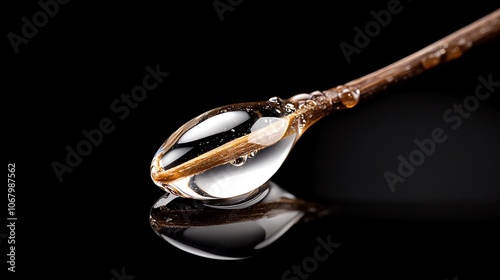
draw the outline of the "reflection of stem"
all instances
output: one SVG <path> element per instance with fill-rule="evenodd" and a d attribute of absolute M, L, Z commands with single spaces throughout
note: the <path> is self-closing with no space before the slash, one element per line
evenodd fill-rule
<path fill-rule="evenodd" d="M 334 210 L 319 204 L 298 199 L 280 198 L 279 200 L 266 203 L 260 203 L 241 209 L 218 209 L 205 206 L 197 206 L 200 208 L 168 209 L 158 209 L 156 213 L 152 214 L 152 225 L 156 228 L 182 228 L 206 226 L 210 226 L 243 222 L 257 220 L 266 216 L 271 216 L 285 212 L 292 211 L 300 211 L 304 213 L 303 221 L 307 221 L 330 214 Z"/>
<path fill-rule="evenodd" d="M 369 74 L 347 83 L 344 86 L 359 92 L 360 96 L 364 98 L 381 91 L 401 80 L 405 80 L 424 71 L 457 58 L 470 49 L 473 45 L 477 45 L 485 42 L 500 34 L 500 8 L 493 12 L 434 43 L 394 63 Z M 326 91 L 335 91 L 335 87 Z"/>

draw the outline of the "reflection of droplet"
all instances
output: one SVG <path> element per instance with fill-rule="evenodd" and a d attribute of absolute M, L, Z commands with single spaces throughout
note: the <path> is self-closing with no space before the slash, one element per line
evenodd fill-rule
<path fill-rule="evenodd" d="M 299 221 L 313 219 L 330 213 L 330 209 L 319 205 L 298 199 L 272 182 L 268 182 L 258 193 L 254 193 L 246 200 L 233 204 L 224 205 L 224 200 L 217 202 L 211 199 L 207 202 L 177 197 L 170 194 L 163 195 L 153 206 L 150 211 L 150 223 L 152 228 L 160 237 L 174 246 L 189 253 L 208 258 L 226 260 L 247 258 L 252 256 L 259 250 L 268 246 L 277 240 Z"/>

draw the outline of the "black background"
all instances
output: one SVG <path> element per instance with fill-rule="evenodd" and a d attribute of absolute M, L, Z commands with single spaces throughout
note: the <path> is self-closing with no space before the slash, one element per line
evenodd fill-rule
<path fill-rule="evenodd" d="M 72 1 L 60 7 L 59 12 L 15 53 L 8 39 L 4 36 L 4 137 L 7 163 L 16 162 L 16 276 L 29 275 L 52 278 L 113 279 L 113 270 L 142 279 L 202 278 L 234 279 L 241 277 L 280 279 L 286 270 L 310 256 L 317 245 L 316 238 L 330 236 L 340 247 L 310 275 L 308 279 L 482 279 L 498 277 L 500 181 L 498 177 L 500 149 L 499 112 L 500 99 L 495 92 L 454 131 L 441 117 L 445 111 L 474 93 L 480 75 L 498 81 L 498 39 L 474 48 L 461 58 L 424 73 L 392 88 L 352 110 L 330 115 L 316 124 L 302 136 L 273 181 L 299 197 L 343 206 L 335 215 L 296 225 L 270 246 L 258 251 L 255 257 L 239 261 L 224 261 L 205 259 L 174 248 L 155 235 L 148 222 L 149 209 L 163 193 L 149 178 L 149 165 L 156 150 L 172 132 L 194 116 L 218 106 L 241 102 L 264 100 L 274 96 L 286 98 L 299 93 L 328 89 L 364 75 L 418 50 L 496 9 L 494 1 L 453 2 L 440 6 L 431 1 L 401 1 L 402 10 L 348 64 L 339 47 L 340 42 L 353 43 L 355 25 L 362 28 L 373 19 L 369 11 L 386 9 L 388 1 L 333 1 L 328 4 L 318 1 L 244 1 L 225 14 L 222 22 L 211 1 L 140 1 L 111 4 Z M 439 126 L 446 131 L 448 139 L 392 193 L 383 176 L 384 171 L 396 172 L 400 153 L 405 157 L 416 148 L 413 140 L 426 138 Z M 67 146 L 75 147 L 84 137 L 81 131 L 95 129 L 103 118 L 110 118 L 116 128 L 59 183 L 51 165 L 55 160 L 64 164 Z M 159 64 L 160 69 L 171 74 L 122 120 L 109 108 L 112 102 L 141 83 L 148 65 L 154 68 Z M 40 8 L 36 1 L 25 1 L 21 5 L 3 8 L 5 33 L 21 33 L 23 15 L 30 19 Z M 3 260 L 8 251 L 4 238 L 1 243 Z"/>

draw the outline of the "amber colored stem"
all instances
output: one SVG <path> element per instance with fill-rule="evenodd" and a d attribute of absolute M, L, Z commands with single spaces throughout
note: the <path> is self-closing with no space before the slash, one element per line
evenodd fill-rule
<path fill-rule="evenodd" d="M 420 73 L 449 61 L 453 60 L 459 57 L 472 47 L 487 41 L 500 34 L 500 9 L 497 10 L 435 42 L 428 46 L 402 59 L 376 71 L 347 83 L 344 86 L 360 93 L 360 98 L 365 98 L 370 96 L 375 93 L 379 92 L 400 81 L 405 80 Z M 330 91 L 335 90 L 335 88 L 327 90 Z"/>

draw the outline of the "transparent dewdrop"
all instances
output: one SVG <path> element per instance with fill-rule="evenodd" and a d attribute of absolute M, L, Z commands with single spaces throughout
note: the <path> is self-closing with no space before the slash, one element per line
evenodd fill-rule
<path fill-rule="evenodd" d="M 161 146 L 152 161 L 151 176 L 155 184 L 166 191 L 180 197 L 205 200 L 231 198 L 249 193 L 266 183 L 278 170 L 301 135 L 315 122 L 334 110 L 354 107 L 352 99 L 360 93 L 348 90 L 349 96 L 343 87 L 340 91 L 322 92 L 318 91 L 308 94 L 299 94 L 285 100 L 275 96 L 266 101 L 232 104 L 211 110 L 191 120 L 174 132 Z"/>

